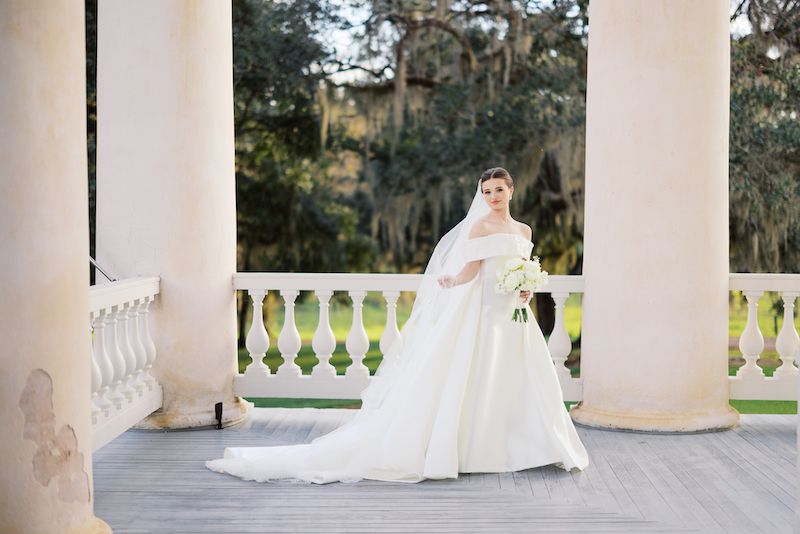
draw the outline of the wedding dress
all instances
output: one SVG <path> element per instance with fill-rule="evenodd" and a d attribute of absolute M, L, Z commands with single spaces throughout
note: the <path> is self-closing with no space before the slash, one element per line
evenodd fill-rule
<path fill-rule="evenodd" d="M 496 234 L 467 240 L 472 223 L 489 209 L 480 197 L 480 187 L 467 217 L 436 246 L 410 317 L 402 329 L 401 339 L 389 350 L 369 386 L 362 394 L 363 405 L 351 422 L 309 444 L 226 449 L 222 459 L 207 462 L 207 468 L 250 480 L 293 479 L 316 483 L 353 482 L 364 478 L 387 481 L 418 482 L 427 479 L 457 478 L 458 473 L 514 471 L 552 464 L 568 469 L 585 469 L 589 459 L 565 408 L 557 376 L 544 338 L 531 312 L 528 324 L 511 321 L 517 296 L 498 294 L 496 272 L 509 258 L 529 258 L 534 244 L 517 234 Z M 466 262 L 480 260 L 479 273 L 472 281 L 446 290 L 434 286 L 437 274 L 457 273 Z"/>

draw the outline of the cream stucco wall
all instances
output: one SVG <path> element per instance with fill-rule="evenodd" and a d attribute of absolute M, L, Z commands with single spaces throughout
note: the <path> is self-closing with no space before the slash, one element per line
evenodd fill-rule
<path fill-rule="evenodd" d="M 590 3 L 591 29 L 589 33 L 584 274 L 586 281 L 583 309 L 581 374 L 584 382 L 584 402 L 571 413 L 577 422 L 594 426 L 664 431 L 691 431 L 730 427 L 739 416 L 728 404 L 727 353 L 728 327 L 728 223 L 729 7 L 727 0 L 595 0 Z"/>
<path fill-rule="evenodd" d="M 232 396 L 232 377 L 236 370 L 236 313 L 232 277 L 236 269 L 236 227 L 233 118 L 231 4 L 214 0 L 105 0 L 99 4 L 98 27 L 97 261 L 117 278 L 160 275 L 163 286 L 151 314 L 152 333 L 158 353 L 153 372 L 164 388 L 164 409 L 150 417 L 146 425 L 177 428 L 207 425 L 214 423 L 214 403 L 224 402 L 226 420 L 234 419 L 247 408 Z"/>

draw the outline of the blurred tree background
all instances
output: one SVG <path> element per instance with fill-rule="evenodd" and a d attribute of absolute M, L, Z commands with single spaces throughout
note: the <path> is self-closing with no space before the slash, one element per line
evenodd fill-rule
<path fill-rule="evenodd" d="M 586 66 L 589 13 L 588 0 L 342 0 L 335 5 L 326 0 L 233 0 L 233 21 L 239 270 L 420 272 L 435 244 L 464 214 L 483 170 L 497 165 L 509 169 L 517 182 L 512 211 L 515 217 L 531 225 L 544 268 L 554 274 L 580 273 L 582 263 Z M 732 6 L 733 28 L 731 42 L 730 216 L 732 272 L 800 272 L 800 128 L 797 115 L 800 104 L 800 0 L 737 0 Z M 93 190 L 96 30 L 96 0 L 87 0 L 87 106 L 89 110 L 90 195 Z"/>
<path fill-rule="evenodd" d="M 733 17 L 743 14 L 752 25 L 752 33 L 732 40 L 731 57 L 730 183 L 730 222 L 731 272 L 800 272 L 800 124 L 797 117 L 800 112 L 800 1 L 744 0 L 737 4 Z"/>

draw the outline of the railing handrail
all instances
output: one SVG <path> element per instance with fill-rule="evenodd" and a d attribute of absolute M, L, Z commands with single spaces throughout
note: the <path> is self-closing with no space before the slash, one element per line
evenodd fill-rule
<path fill-rule="evenodd" d="M 265 290 L 274 291 L 279 290 L 326 291 L 417 291 L 423 279 L 423 274 L 348 273 L 285 273 L 263 272 L 237 272 L 233 277 L 234 290 Z M 583 275 L 550 275 L 546 286 L 539 293 L 583 293 L 585 284 Z"/>
<path fill-rule="evenodd" d="M 793 292 L 800 292 L 800 274 L 770 273 L 730 273 L 729 280 L 729 291 L 770 291 Z"/>
<path fill-rule="evenodd" d="M 148 297 L 153 297 L 160 292 L 160 277 L 137 277 L 91 286 L 89 293 L 89 313 L 95 313 L 101 310 L 132 301 Z"/>

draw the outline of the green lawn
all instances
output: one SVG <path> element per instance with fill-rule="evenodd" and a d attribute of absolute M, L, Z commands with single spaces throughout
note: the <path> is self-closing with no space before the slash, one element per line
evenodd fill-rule
<path fill-rule="evenodd" d="M 360 399 L 345 400 L 337 399 L 308 399 L 286 398 L 248 398 L 247 400 L 254 403 L 256 407 L 268 407 L 301 408 L 307 407 L 318 408 L 360 408 L 361 404 Z M 797 401 L 764 401 L 742 400 L 731 400 L 730 403 L 739 413 L 746 414 L 754 413 L 759 414 L 797 414 Z M 568 410 L 576 402 L 564 402 Z"/>

